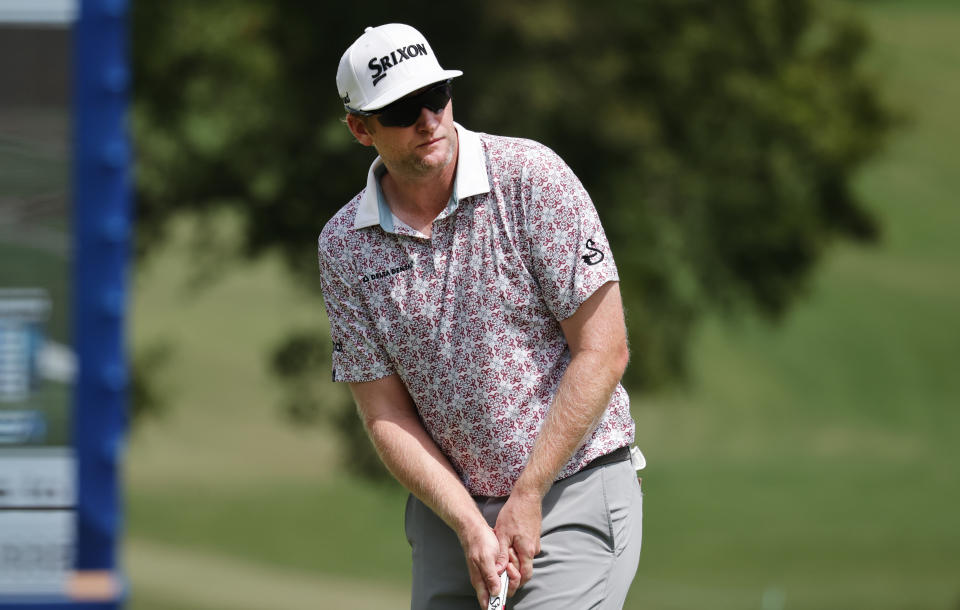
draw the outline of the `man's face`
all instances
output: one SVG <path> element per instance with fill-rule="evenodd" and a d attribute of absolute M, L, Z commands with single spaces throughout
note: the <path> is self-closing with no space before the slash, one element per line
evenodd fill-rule
<path fill-rule="evenodd" d="M 362 144 L 375 147 L 389 171 L 412 177 L 421 177 L 443 170 L 454 160 L 458 142 L 456 130 L 453 123 L 452 100 L 439 113 L 422 106 L 415 124 L 405 127 L 388 127 L 381 124 L 376 116 L 363 119 L 353 116 L 348 116 L 348 124 L 358 141 Z M 419 91 L 410 94 L 416 95 Z"/>

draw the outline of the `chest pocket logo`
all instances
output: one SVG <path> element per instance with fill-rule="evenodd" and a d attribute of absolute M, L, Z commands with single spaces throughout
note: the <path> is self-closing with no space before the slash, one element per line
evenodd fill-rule
<path fill-rule="evenodd" d="M 411 270 L 413 267 L 413 263 L 406 263 L 406 264 L 381 271 L 362 275 L 360 280 L 364 283 L 385 278 L 390 277 L 399 273 Z"/>

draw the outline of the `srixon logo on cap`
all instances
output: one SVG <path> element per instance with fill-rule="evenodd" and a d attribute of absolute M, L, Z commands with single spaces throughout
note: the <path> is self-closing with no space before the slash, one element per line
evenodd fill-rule
<path fill-rule="evenodd" d="M 386 72 L 392 67 L 402 62 L 419 56 L 428 54 L 426 44 L 420 43 L 399 48 L 391 52 L 389 56 L 377 57 L 371 58 L 368 64 L 369 69 L 374 72 L 371 76 L 374 87 L 387 75 Z"/>

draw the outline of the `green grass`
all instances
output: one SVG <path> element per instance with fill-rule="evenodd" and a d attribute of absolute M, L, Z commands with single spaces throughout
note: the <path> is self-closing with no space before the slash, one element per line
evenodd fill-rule
<path fill-rule="evenodd" d="M 190 548 L 214 551 L 225 556 L 248 557 L 272 565 L 338 576 L 367 577 L 372 574 L 403 586 L 409 578 L 409 554 L 403 545 L 403 508 L 407 495 L 396 485 L 374 486 L 358 485 L 356 481 L 336 477 L 311 484 L 306 481 L 291 481 L 224 490 L 209 486 L 201 487 L 190 486 L 158 492 L 132 490 L 128 497 L 129 518 L 137 525 L 137 537 L 159 540 L 186 549 Z M 181 510 L 183 498 L 190 498 L 190 510 Z"/>
<path fill-rule="evenodd" d="M 952 509 L 959 498 L 950 464 L 918 472 L 912 463 L 898 464 L 862 458 L 808 458 L 802 461 L 768 453 L 736 460 L 719 456 L 712 461 L 662 459 L 645 477 L 645 553 L 634 589 L 633 607 L 677 608 L 684 607 L 738 608 L 757 607 L 766 588 L 775 587 L 786 593 L 790 608 L 903 608 L 910 598 L 920 607 L 947 607 L 955 594 L 956 552 L 960 534 Z M 698 589 L 704 594 L 698 604 L 670 603 L 678 588 Z M 726 601 L 706 604 L 714 593 Z M 931 494 L 936 489 L 947 490 L 941 497 Z"/>
<path fill-rule="evenodd" d="M 857 190 L 884 222 L 883 244 L 872 248 L 836 247 L 813 283 L 808 298 L 778 327 L 751 320 L 729 325 L 712 319 L 702 328 L 695 345 L 694 382 L 688 390 L 657 396 L 633 395 L 639 442 L 646 452 L 644 552 L 627 609 L 954 609 L 960 601 L 960 481 L 955 472 L 960 460 L 960 377 L 953 372 L 960 359 L 960 284 L 957 280 L 960 173 L 954 149 L 959 140 L 960 67 L 960 6 L 953 3 L 861 2 L 878 41 L 869 67 L 885 82 L 893 100 L 913 118 L 856 184 Z M 404 608 L 409 564 L 402 528 L 403 493 L 395 487 L 373 488 L 339 475 L 333 465 L 340 448 L 328 432 L 291 429 L 277 416 L 278 385 L 263 372 L 264 352 L 291 325 L 326 326 L 319 299 L 290 290 L 275 260 L 236 270 L 208 290 L 188 298 L 182 289 L 191 257 L 175 247 L 140 275 L 132 334 L 139 345 L 169 338 L 179 347 L 163 377 L 171 411 L 133 436 L 128 467 L 128 513 L 134 610 L 231 607 L 199 596 L 187 604 L 179 582 L 137 588 L 153 574 L 155 544 L 163 543 L 211 569 L 243 559 L 268 582 L 278 569 L 296 575 L 335 576 L 395 587 L 397 604 L 373 606 Z M 324 607 L 290 598 L 283 607 Z M 354 601 L 363 598 L 363 587 L 353 588 Z M 198 568 L 196 582 L 213 577 Z"/>

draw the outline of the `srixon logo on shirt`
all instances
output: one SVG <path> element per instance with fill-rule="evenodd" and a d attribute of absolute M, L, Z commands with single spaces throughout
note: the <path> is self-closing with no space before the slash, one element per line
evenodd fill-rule
<path fill-rule="evenodd" d="M 372 57 L 368 63 L 369 69 L 373 72 L 371 75 L 372 83 L 375 87 L 387 74 L 387 71 L 391 68 L 406 60 L 428 55 L 427 46 L 422 43 L 418 43 L 399 48 L 391 52 L 389 56 L 377 57 Z"/>
<path fill-rule="evenodd" d="M 591 254 L 582 255 L 581 258 L 587 265 L 595 265 L 604 260 L 604 255 L 603 251 L 595 247 L 597 245 L 593 239 L 588 239 L 585 245 L 587 250 L 591 250 Z"/>

